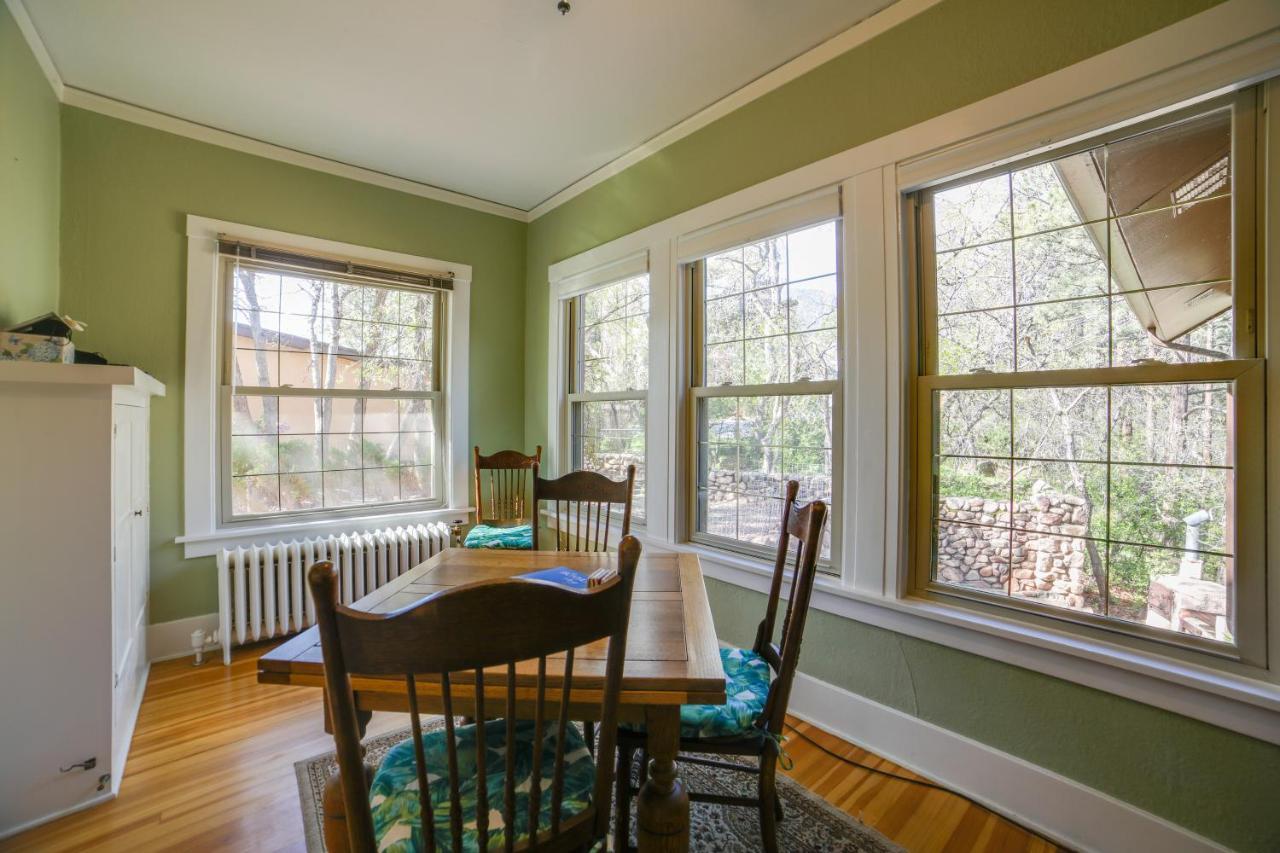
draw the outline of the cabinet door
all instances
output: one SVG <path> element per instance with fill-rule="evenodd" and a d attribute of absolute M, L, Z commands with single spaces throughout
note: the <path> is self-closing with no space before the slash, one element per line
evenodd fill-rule
<path fill-rule="evenodd" d="M 112 641 L 113 685 L 119 686 L 122 674 L 131 653 L 131 640 L 130 599 L 132 588 L 130 572 L 134 539 L 132 480 L 133 432 L 137 424 L 130 414 L 131 407 L 116 405 L 113 410 L 112 465 L 112 515 L 113 531 L 112 554 Z"/>
<path fill-rule="evenodd" d="M 149 533 L 150 511 L 149 486 L 149 407 L 142 406 L 132 409 L 130 477 L 130 495 L 132 507 L 132 541 L 130 575 L 131 589 L 129 607 L 131 629 L 136 643 L 141 643 L 145 636 L 147 604 L 149 593 Z M 139 648 L 139 658 L 145 650 Z"/>

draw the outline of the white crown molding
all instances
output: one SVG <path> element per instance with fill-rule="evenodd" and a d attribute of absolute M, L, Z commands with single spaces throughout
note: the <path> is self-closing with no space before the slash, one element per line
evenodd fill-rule
<path fill-rule="evenodd" d="M 4 0 L 7 6 L 25 40 L 59 101 L 63 100 L 65 88 L 64 83 L 22 0 Z"/>
<path fill-rule="evenodd" d="M 487 200 L 270 143 L 162 113 L 72 86 L 65 86 L 62 103 L 155 129 L 250 154 L 409 194 L 523 222 L 528 222 L 528 214 L 523 210 Z"/>
<path fill-rule="evenodd" d="M 60 103 L 215 145 L 392 190 L 523 222 L 529 222 L 528 212 L 518 208 L 332 159 L 288 148 L 159 112 L 90 91 L 65 84 L 45 44 L 21 0 L 4 0 Z"/>
<path fill-rule="evenodd" d="M 529 211 L 271 143 L 159 112 L 64 83 L 22 0 L 4 0 L 60 102 L 169 133 L 330 174 L 527 223 L 664 148 L 813 69 L 938 4 L 942 0 L 901 0 L 763 75 L 564 188 Z"/>
<path fill-rule="evenodd" d="M 886 8 L 759 77 L 573 183 L 529 210 L 529 221 L 534 220 L 633 165 L 741 107 L 938 4 L 942 0 L 899 0 Z"/>

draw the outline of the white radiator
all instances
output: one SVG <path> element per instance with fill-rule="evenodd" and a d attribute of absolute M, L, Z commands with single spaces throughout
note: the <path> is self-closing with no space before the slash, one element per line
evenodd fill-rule
<path fill-rule="evenodd" d="M 315 611 L 306 580 L 307 571 L 316 561 L 331 560 L 339 571 L 341 603 L 350 604 L 450 546 L 450 529 L 443 522 L 430 523 L 296 541 L 261 544 L 222 550 L 218 556 L 220 633 L 224 665 L 230 663 L 232 641 L 237 645 L 296 633 L 315 623 Z"/>

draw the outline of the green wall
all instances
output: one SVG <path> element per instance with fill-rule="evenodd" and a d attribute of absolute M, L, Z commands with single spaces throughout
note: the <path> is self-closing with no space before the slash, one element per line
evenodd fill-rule
<path fill-rule="evenodd" d="M 534 221 L 529 227 L 527 273 L 525 445 L 546 444 L 547 266 L 552 263 L 763 180 L 1005 90 L 1131 40 L 1216 4 L 1213 0 L 1078 0 L 1068 3 L 1015 0 L 948 0 L 677 142 Z M 1148 706 L 1040 674 L 820 612 L 809 621 L 802 669 L 816 677 L 1043 766 L 1244 851 L 1280 849 L 1280 812 L 1274 805 L 1280 785 L 1280 748 Z M 711 581 L 707 586 L 721 639 L 747 644 L 763 609 L 764 597 L 732 585 Z"/>
<path fill-rule="evenodd" d="M 525 224 L 515 221 L 230 150 L 66 106 L 62 116 L 62 308 L 89 325 L 77 344 L 148 371 L 167 386 L 168 396 L 155 401 L 152 422 L 151 621 L 162 622 L 217 611 L 216 578 L 212 559 L 184 560 L 174 538 L 182 532 L 182 433 L 186 267 L 185 216 L 191 214 L 470 264 L 473 268 L 470 362 L 470 439 L 484 447 L 522 445 L 523 391 L 518 369 L 523 353 Z"/>
<path fill-rule="evenodd" d="M 58 308 L 59 280 L 59 103 L 6 6 L 0 2 L 0 328 Z"/>

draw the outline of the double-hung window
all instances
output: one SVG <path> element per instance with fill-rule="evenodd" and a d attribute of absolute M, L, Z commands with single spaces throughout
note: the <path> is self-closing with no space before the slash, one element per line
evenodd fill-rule
<path fill-rule="evenodd" d="M 226 241 L 219 245 L 224 294 L 220 477 L 223 522 L 306 514 L 366 512 L 372 507 L 423 508 L 442 504 L 442 451 L 444 306 L 452 283 L 448 278 L 377 268 Z"/>
<path fill-rule="evenodd" d="M 688 266 L 693 297 L 692 389 L 694 449 L 692 471 L 691 540 L 755 555 L 770 556 L 779 531 L 785 482 L 793 479 L 800 483 L 799 501 L 832 500 L 838 443 L 840 250 L 838 221 L 827 221 L 708 256 Z M 820 554 L 826 566 L 831 564 L 833 525 L 828 524 Z"/>
<path fill-rule="evenodd" d="M 568 301 L 570 340 L 569 413 L 572 468 L 595 471 L 613 480 L 625 479 L 628 464 L 637 466 L 631 519 L 642 524 L 645 517 L 645 441 L 649 361 L 649 275 L 639 274 L 589 290 Z"/>
<path fill-rule="evenodd" d="M 920 318 L 916 416 L 914 543 L 917 588 L 939 595 L 995 603 L 1258 662 L 1263 641 L 1262 378 L 1255 300 L 1255 97 L 1246 92 L 936 186 L 915 196 Z"/>

